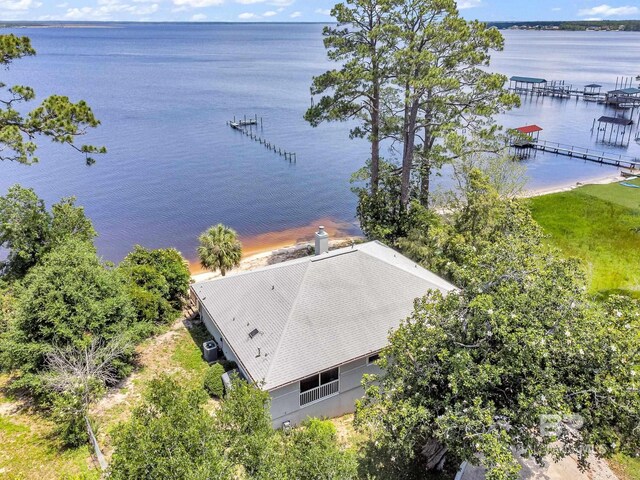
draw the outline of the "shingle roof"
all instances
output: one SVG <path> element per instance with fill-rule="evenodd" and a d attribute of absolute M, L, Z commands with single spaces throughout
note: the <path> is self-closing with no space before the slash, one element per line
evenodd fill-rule
<path fill-rule="evenodd" d="M 379 242 L 370 242 L 321 255 L 294 260 L 248 272 L 194 284 L 193 290 L 221 332 L 228 346 L 233 350 L 246 373 L 267 391 L 377 351 L 387 346 L 388 331 L 396 326 L 413 311 L 413 300 L 433 288 L 446 292 L 456 288 L 452 285 Z M 250 339 L 249 333 L 258 328 L 259 333 Z"/>

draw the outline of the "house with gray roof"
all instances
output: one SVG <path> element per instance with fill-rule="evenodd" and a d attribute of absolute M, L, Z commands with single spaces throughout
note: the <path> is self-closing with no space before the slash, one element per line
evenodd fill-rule
<path fill-rule="evenodd" d="M 328 252 L 328 238 L 322 227 L 316 235 L 316 255 L 293 260 L 251 271 L 193 284 L 192 289 L 202 320 L 227 359 L 235 361 L 242 376 L 272 394 L 271 413 L 274 427 L 297 424 L 309 417 L 333 417 L 354 411 L 354 401 L 363 395 L 362 374 L 379 372 L 375 362 L 380 351 L 387 345 L 389 332 L 412 312 L 414 299 L 434 288 L 446 293 L 455 287 L 382 243 L 370 242 Z"/>

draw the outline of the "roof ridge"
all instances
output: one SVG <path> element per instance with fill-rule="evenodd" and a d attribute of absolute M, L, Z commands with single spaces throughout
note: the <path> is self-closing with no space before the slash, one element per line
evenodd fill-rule
<path fill-rule="evenodd" d="M 309 263 L 315 260 L 320 260 L 319 255 L 308 255 L 299 258 L 295 258 L 272 264 L 231 274 L 231 275 L 213 278 L 196 282 L 192 285 L 199 285 L 212 282 L 217 282 L 226 280 L 237 277 L 284 267 L 305 262 Z M 373 243 L 379 243 L 384 246 L 386 246 L 376 240 L 350 246 L 342 247 L 328 252 L 321 255 L 322 259 L 335 257 L 340 255 L 347 251 L 355 250 L 360 251 L 360 247 Z"/>
<path fill-rule="evenodd" d="M 299 295 L 308 273 L 311 262 L 307 262 L 304 273 L 299 283 L 297 288 L 294 302 L 292 303 L 287 316 L 284 327 L 281 332 L 280 337 L 272 355 L 272 359 L 268 367 L 263 379 L 264 383 L 268 383 L 268 378 L 277 357 L 278 352 L 285 336 L 285 334 L 290 323 L 292 313 L 297 305 L 300 295 Z"/>
<path fill-rule="evenodd" d="M 416 267 L 420 269 L 436 279 L 439 280 L 445 284 L 451 284 L 450 282 L 439 275 L 421 265 L 405 255 L 377 240 L 370 243 L 375 243 L 393 252 L 395 258 L 395 255 L 399 255 L 400 257 L 404 258 L 410 262 Z M 391 266 L 399 269 L 412 276 L 422 278 L 422 277 L 410 269 L 406 269 L 399 265 L 391 262 L 386 259 L 372 253 L 367 249 L 360 249 L 360 252 L 364 253 L 372 258 Z"/>

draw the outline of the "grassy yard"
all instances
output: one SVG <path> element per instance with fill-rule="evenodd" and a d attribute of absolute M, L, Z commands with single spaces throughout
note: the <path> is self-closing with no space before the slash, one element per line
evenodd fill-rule
<path fill-rule="evenodd" d="M 14 399 L 0 394 L 0 478 L 7 479 L 27 479 L 36 478 L 44 480 L 60 478 L 60 472 L 64 472 L 66 478 L 76 478 L 91 479 L 100 477 L 91 460 L 87 447 L 71 450 L 62 448 L 53 433 L 53 424 L 48 420 L 24 408 Z M 5 386 L 9 378 L 5 375 L 0 377 L 0 389 Z"/>
<path fill-rule="evenodd" d="M 626 187 L 616 183 L 606 185 L 592 185 L 579 188 L 572 191 L 538 197 L 530 199 L 533 216 L 550 236 L 550 241 L 559 247 L 568 255 L 582 259 L 587 269 L 592 293 L 623 291 L 640 298 L 640 258 L 637 254 L 640 249 L 640 188 Z M 640 184 L 636 179 L 633 183 Z"/>
<path fill-rule="evenodd" d="M 580 258 L 587 268 L 591 292 L 595 294 L 624 293 L 640 298 L 640 197 L 640 188 L 633 188 L 616 183 L 605 185 L 589 185 L 567 192 L 536 197 L 530 200 L 533 216 L 550 236 L 550 241 L 568 255 Z M 640 459 L 618 456 L 609 464 L 621 480 L 640 480 Z M 640 179 L 626 182 L 640 186 Z"/>
<path fill-rule="evenodd" d="M 53 425 L 48 419 L 28 409 L 17 399 L 9 397 L 1 392 L 10 378 L 0 375 L 0 479 L 8 479 L 96 479 L 100 477 L 87 447 L 72 449 L 63 449 L 53 434 Z M 114 389 L 93 408 L 92 417 L 97 424 L 97 435 L 107 458 L 111 453 L 111 435 L 118 424 L 128 419 L 132 410 L 138 403 L 150 380 L 160 373 L 175 374 L 176 379 L 186 385 L 197 385 L 202 381 L 202 377 L 208 366 L 201 356 L 200 344 L 209 337 L 201 324 L 186 329 L 180 321 L 165 332 L 146 341 L 138 347 L 139 367 L 123 384 L 119 389 Z"/>

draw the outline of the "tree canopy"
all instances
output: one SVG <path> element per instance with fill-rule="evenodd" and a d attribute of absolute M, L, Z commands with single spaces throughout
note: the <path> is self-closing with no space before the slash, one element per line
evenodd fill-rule
<path fill-rule="evenodd" d="M 371 144 L 371 157 L 367 164 L 370 191 L 361 191 L 360 200 L 368 204 L 381 203 L 379 207 L 360 209 L 366 213 L 408 208 L 413 199 L 428 208 L 431 175 L 437 168 L 470 151 L 492 151 L 502 147 L 495 143 L 496 127 L 493 116 L 518 104 L 519 98 L 504 89 L 506 76 L 487 72 L 491 52 L 503 49 L 503 39 L 498 30 L 478 21 L 467 21 L 460 16 L 454 0 L 349 0 L 335 6 L 332 12 L 338 25 L 326 27 L 323 32 L 329 59 L 341 63 L 341 68 L 330 70 L 314 79 L 311 92 L 322 97 L 307 110 L 305 118 L 314 126 L 323 121 L 357 119 L 357 124 L 351 132 L 352 136 L 367 136 Z M 381 182 L 388 186 L 393 183 L 383 178 L 380 154 L 380 141 L 388 138 L 391 158 L 386 161 L 397 166 L 386 174 L 400 177 L 398 197 L 391 197 L 388 193 L 378 196 L 378 188 Z M 385 205 L 390 201 L 398 203 L 398 207 Z"/>
<path fill-rule="evenodd" d="M 39 161 L 35 154 L 37 146 L 34 140 L 38 137 L 48 138 L 54 142 L 68 145 L 85 155 L 87 164 L 93 163 L 92 154 L 106 153 L 106 148 L 85 144 L 78 146 L 76 142 L 77 138 L 85 135 L 89 128 L 97 127 L 100 123 L 95 117 L 90 107 L 82 100 L 76 103 L 71 102 L 68 97 L 60 95 L 52 95 L 47 98 L 37 107 L 25 114 L 25 105 L 37 98 L 34 89 L 28 86 L 17 85 L 9 87 L 0 81 L 0 160 L 14 161 L 26 164 L 31 164 Z M 37 54 L 28 37 L 19 37 L 12 34 L 2 34 L 0 38 L 0 63 L 7 68 L 16 60 Z"/>
<path fill-rule="evenodd" d="M 242 246 L 234 229 L 219 224 L 210 228 L 199 236 L 199 245 L 197 249 L 198 256 L 203 267 L 208 269 L 219 270 L 224 277 L 226 272 L 240 264 L 242 253 Z"/>
<path fill-rule="evenodd" d="M 413 235 L 413 256 L 446 275 L 464 289 L 445 296 L 433 292 L 416 302 L 413 314 L 390 336 L 390 344 L 381 361 L 384 374 L 367 379 L 366 396 L 358 406 L 357 424 L 372 434 L 377 450 L 391 460 L 384 467 L 398 478 L 415 478 L 446 465 L 455 468 L 464 460 L 488 467 L 488 479 L 516 479 L 519 468 L 515 453 L 541 461 L 548 454 L 557 458 L 572 454 L 584 465 L 592 445 L 598 455 L 609 456 L 617 452 L 636 453 L 640 445 L 640 435 L 637 429 L 640 413 L 637 377 L 640 361 L 637 345 L 640 338 L 639 304 L 626 298 L 611 297 L 604 305 L 588 298 L 580 263 L 563 258 L 558 252 L 545 244 L 542 232 L 523 205 L 514 200 L 502 200 L 478 171 L 472 171 L 465 203 L 445 221 Z"/>
<path fill-rule="evenodd" d="M 338 444 L 335 428 L 329 421 L 311 420 L 289 433 L 273 430 L 268 409 L 269 394 L 239 379 L 233 379 L 233 387 L 212 415 L 203 407 L 207 397 L 202 389 L 186 389 L 170 377 L 163 376 L 151 382 L 143 404 L 135 410 L 131 420 L 120 427 L 115 436 L 115 447 L 110 472 L 111 478 L 120 479 L 151 478 L 166 479 L 239 478 L 270 479 L 355 479 L 355 458 L 352 452 L 346 451 Z"/>
<path fill-rule="evenodd" d="M 46 253 L 70 237 L 86 242 L 92 242 L 96 233 L 90 220 L 85 216 L 83 208 L 75 205 L 75 197 L 64 198 L 52 206 L 51 213 L 46 210 L 44 202 L 36 194 L 34 190 L 15 185 L 10 188 L 6 195 L 0 198 L 0 246 L 8 250 L 7 259 L 0 263 L 0 275 L 7 275 L 13 278 L 21 278 Z"/>
<path fill-rule="evenodd" d="M 105 268 L 92 245 L 79 239 L 70 237 L 45 255 L 40 263 L 31 268 L 17 289 L 17 299 L 15 311 L 15 320 L 11 322 L 4 348 L 9 366 L 27 372 L 37 372 L 44 366 L 44 354 L 55 345 L 63 347 L 69 345 L 82 346 L 93 337 L 110 338 L 125 331 L 133 320 L 133 313 L 123 280 L 117 271 Z"/>

